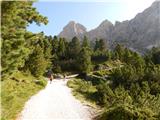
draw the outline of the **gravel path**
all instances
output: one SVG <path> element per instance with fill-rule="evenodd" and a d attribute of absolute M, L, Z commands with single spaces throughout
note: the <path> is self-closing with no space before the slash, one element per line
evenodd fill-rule
<path fill-rule="evenodd" d="M 59 119 L 64 120 L 68 119 L 77 120 L 91 120 L 92 115 L 93 113 L 91 109 L 87 106 L 84 105 L 72 96 L 71 91 L 71 89 L 66 86 L 66 81 L 55 79 L 57 80 L 52 81 L 52 84 L 48 83 L 48 84 L 45 89 L 40 91 L 39 93 L 32 97 L 31 98 L 28 102 L 26 102 L 24 109 L 17 120 L 55 120 Z"/>

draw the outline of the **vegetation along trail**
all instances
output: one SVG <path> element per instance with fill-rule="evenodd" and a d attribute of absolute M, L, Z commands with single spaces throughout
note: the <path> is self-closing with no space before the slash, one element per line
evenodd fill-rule
<path fill-rule="evenodd" d="M 56 79 L 50 84 L 49 82 L 45 89 L 41 91 L 30 99 L 26 104 L 23 111 L 22 112 L 19 117 L 18 120 L 36 120 L 40 119 L 42 120 L 68 119 L 80 119 L 87 120 L 91 119 L 93 112 L 90 107 L 86 106 L 81 103 L 76 99 L 72 96 L 71 91 L 66 85 L 66 81 L 65 81 L 62 79 Z"/>

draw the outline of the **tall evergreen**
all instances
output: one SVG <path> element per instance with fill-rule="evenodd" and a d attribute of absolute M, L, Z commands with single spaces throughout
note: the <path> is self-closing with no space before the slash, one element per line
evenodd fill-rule
<path fill-rule="evenodd" d="M 69 48 L 68 52 L 69 52 L 71 58 L 74 59 L 77 57 L 81 49 L 80 42 L 78 38 L 77 37 L 73 37 L 72 41 L 69 43 Z"/>
<path fill-rule="evenodd" d="M 65 57 L 66 51 L 66 47 L 65 44 L 66 46 L 65 42 L 66 43 L 64 38 L 60 38 L 59 43 L 58 50 L 58 54 L 61 59 L 64 59 Z"/>
<path fill-rule="evenodd" d="M 43 47 L 42 49 L 40 45 L 36 45 L 34 50 L 32 54 L 30 54 L 28 60 L 26 62 L 26 66 L 27 68 L 31 73 L 33 75 L 36 77 L 39 77 L 43 75 L 44 74 L 48 64 L 44 56 L 43 51 Z"/>
<path fill-rule="evenodd" d="M 94 51 L 98 51 L 97 50 L 102 52 L 106 51 L 107 47 L 105 40 L 102 39 L 98 40 L 98 38 L 95 42 L 95 44 Z"/>
<path fill-rule="evenodd" d="M 90 47 L 88 39 L 86 36 L 84 36 L 82 44 L 82 47 L 88 47 L 89 48 Z"/>
<path fill-rule="evenodd" d="M 81 71 L 79 72 L 86 73 L 90 72 L 91 68 L 91 58 L 90 51 L 87 50 L 89 49 L 83 48 L 82 49 L 79 54 L 78 57 L 77 61 L 78 69 Z"/>
<path fill-rule="evenodd" d="M 1 4 L 1 20 L 2 48 L 2 54 L 1 52 L 2 58 L 2 76 L 12 73 L 18 69 L 19 67 L 23 67 L 24 66 L 24 62 L 27 57 L 30 53 L 30 49 L 26 47 L 27 41 L 26 43 L 25 36 L 26 32 L 26 28 L 29 23 L 36 22 L 39 26 L 41 22 L 47 24 L 47 19 L 39 14 L 36 10 L 36 9 L 32 7 L 33 2 L 25 1 L 2 1 Z"/>
<path fill-rule="evenodd" d="M 99 42 L 99 50 L 102 51 L 106 51 L 107 47 L 106 42 L 104 39 L 100 39 Z"/>
<path fill-rule="evenodd" d="M 55 36 L 54 37 L 51 44 L 52 44 L 52 55 L 56 53 L 58 50 L 59 43 L 58 38 L 59 37 Z"/>
<path fill-rule="evenodd" d="M 151 55 L 152 53 L 152 58 L 150 59 L 154 62 L 152 63 L 159 64 L 160 64 L 160 47 L 158 48 L 159 47 L 155 48 L 157 47 L 153 47 L 151 53 L 152 51 Z"/>
<path fill-rule="evenodd" d="M 114 59 L 118 59 L 122 61 L 123 61 L 124 51 L 125 48 L 121 45 L 119 44 L 118 43 L 114 49 L 114 53 L 113 57 Z"/>

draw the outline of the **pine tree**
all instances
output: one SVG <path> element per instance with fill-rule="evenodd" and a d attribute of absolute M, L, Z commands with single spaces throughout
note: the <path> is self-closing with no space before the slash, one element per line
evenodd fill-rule
<path fill-rule="evenodd" d="M 123 61 L 124 55 L 124 47 L 121 45 L 119 44 L 118 43 L 114 49 L 114 59 L 118 59 L 122 61 Z"/>
<path fill-rule="evenodd" d="M 52 46 L 49 40 L 49 37 L 47 36 L 45 36 L 43 42 L 44 42 L 44 46 L 43 51 L 44 57 L 48 64 L 48 67 L 52 66 L 51 65 L 51 59 L 53 58 L 52 54 L 51 56 Z"/>
<path fill-rule="evenodd" d="M 101 39 L 99 41 L 99 50 L 102 51 L 106 51 L 107 48 L 105 40 Z"/>
<path fill-rule="evenodd" d="M 68 51 L 70 55 L 70 58 L 75 59 L 76 59 L 81 49 L 80 42 L 78 38 L 76 37 L 75 36 L 69 44 L 69 49 L 68 47 L 69 50 Z"/>
<path fill-rule="evenodd" d="M 45 58 L 43 52 L 43 48 L 40 47 L 40 45 L 36 45 L 38 46 L 35 46 L 35 48 L 32 54 L 29 55 L 29 58 L 26 62 L 26 66 L 29 70 L 31 73 L 32 74 L 36 77 L 39 77 L 43 75 L 47 67 L 48 63 Z"/>
<path fill-rule="evenodd" d="M 59 42 L 58 51 L 58 56 L 61 58 L 59 59 L 64 59 L 65 57 L 66 52 L 65 39 L 61 38 L 60 38 Z"/>
<path fill-rule="evenodd" d="M 90 72 L 91 68 L 91 58 L 90 53 L 86 48 L 82 48 L 82 49 L 79 54 L 77 61 L 77 64 L 79 69 L 81 73 L 86 73 Z"/>
<path fill-rule="evenodd" d="M 36 10 L 36 9 L 32 7 L 33 2 L 25 1 L 2 1 L 1 4 L 1 12 L 2 17 L 1 22 L 2 42 L 2 66 L 2 76 L 12 73 L 18 69 L 19 67 L 23 67 L 24 65 L 25 60 L 30 53 L 30 49 L 25 46 L 27 46 L 27 42 L 25 40 L 26 28 L 29 23 L 35 22 L 39 25 L 40 23 L 44 23 L 47 24 L 47 19 L 39 14 Z"/>
<path fill-rule="evenodd" d="M 151 53 L 152 51 L 152 58 L 151 58 L 153 62 L 153 63 L 158 64 L 160 64 L 160 46 L 159 48 L 157 47 L 158 48 L 153 47 Z"/>
<path fill-rule="evenodd" d="M 57 35 L 56 37 L 55 35 L 52 41 L 52 55 L 56 54 L 58 50 L 59 43 Z"/>
<path fill-rule="evenodd" d="M 89 48 L 90 47 L 88 39 L 86 36 L 84 36 L 82 44 L 82 47 L 88 47 Z"/>
<path fill-rule="evenodd" d="M 106 42 L 102 39 L 98 40 L 98 38 L 95 42 L 94 52 L 95 51 L 100 50 L 98 51 L 105 52 L 107 49 Z"/>

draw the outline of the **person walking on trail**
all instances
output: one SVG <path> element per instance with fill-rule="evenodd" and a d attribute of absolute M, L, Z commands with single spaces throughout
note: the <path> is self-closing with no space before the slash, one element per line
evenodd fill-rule
<path fill-rule="evenodd" d="M 53 78 L 52 73 L 49 77 L 50 83 L 51 85 Z"/>
<path fill-rule="evenodd" d="M 50 81 L 50 85 L 52 82 L 53 78 L 51 69 L 47 71 L 49 72 L 46 74 L 48 74 L 48 78 Z"/>
<path fill-rule="evenodd" d="M 64 74 L 64 81 L 66 81 L 66 74 Z"/>

